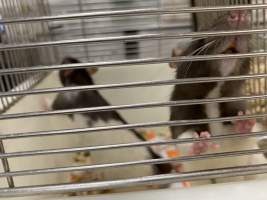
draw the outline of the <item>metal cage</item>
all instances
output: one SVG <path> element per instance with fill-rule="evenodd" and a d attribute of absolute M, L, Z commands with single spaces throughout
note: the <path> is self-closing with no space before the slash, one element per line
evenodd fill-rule
<path fill-rule="evenodd" d="M 85 173 L 90 175 L 99 170 L 107 170 L 111 175 L 113 169 L 133 168 L 137 166 L 151 166 L 157 164 L 176 162 L 187 162 L 225 158 L 232 158 L 265 154 L 266 150 L 259 147 L 194 156 L 152 159 L 146 158 L 121 162 L 81 164 L 75 166 L 72 162 L 58 163 L 67 153 L 72 158 L 75 153 L 94 152 L 108 150 L 116 156 L 124 149 L 129 150 L 130 156 L 137 148 L 181 144 L 190 144 L 201 140 L 195 138 L 162 141 L 99 143 L 95 145 L 86 145 L 84 135 L 104 134 L 108 131 L 114 134 L 120 131 L 125 131 L 134 129 L 166 131 L 169 126 L 190 124 L 207 123 L 256 118 L 264 125 L 266 114 L 266 73 L 267 69 L 266 48 L 266 0 L 224 0 L 201 0 L 189 1 L 174 0 L 170 1 L 164 0 L 131 1 L 127 0 L 63 0 L 0 0 L 3 30 L 0 49 L 1 55 L 0 84 L 1 112 L 0 157 L 3 168 L 0 174 L 0 197 L 58 194 L 103 191 L 126 188 L 148 186 L 141 189 L 150 189 L 156 186 L 185 181 L 194 181 L 250 175 L 263 174 L 267 172 L 266 162 L 242 166 L 235 165 L 222 168 L 213 168 L 178 174 L 154 175 L 127 177 L 110 180 L 92 178 L 84 182 L 65 180 L 66 176 L 73 172 Z M 247 57 L 252 58 L 250 74 L 245 76 L 227 77 L 223 79 L 217 77 L 175 80 L 167 64 L 173 62 L 237 58 L 242 59 Z M 166 99 L 157 101 L 157 93 L 165 89 L 159 90 L 157 88 L 169 88 L 176 84 L 241 80 L 248 80 L 244 96 L 232 98 L 204 99 L 172 102 L 167 99 L 169 94 L 164 93 Z M 183 48 L 193 39 L 214 36 L 233 35 L 248 34 L 254 35 L 252 45 L 249 53 L 244 54 L 171 57 L 172 48 Z M 168 121 L 168 108 L 172 106 L 202 104 L 217 102 L 238 101 L 242 100 L 250 102 L 250 115 L 227 118 L 173 121 Z M 97 90 L 107 95 L 117 95 L 112 106 L 50 111 L 41 110 L 35 106 L 42 96 L 70 92 L 87 91 Z M 118 110 L 127 117 L 129 124 L 120 125 L 116 124 L 87 127 L 71 127 L 67 125 L 60 128 L 54 128 L 59 117 L 72 114 L 101 112 Z M 110 72 L 109 76 L 99 75 L 97 85 L 66 87 L 52 85 L 55 77 L 54 71 L 78 68 L 99 68 Z M 202 31 L 203 27 L 213 20 L 222 13 L 231 10 L 247 10 L 251 12 L 251 30 Z M 222 135 L 211 138 L 211 141 L 241 140 L 245 138 L 257 138 L 264 139 L 266 133 L 263 127 L 262 131 L 249 134 Z M 70 55 L 84 62 L 77 64 L 59 64 L 64 57 Z M 130 99 L 136 88 L 146 89 L 140 93 L 140 100 L 135 102 Z M 147 116 L 147 111 L 159 108 L 165 109 Z M 135 71 L 133 76 L 124 74 L 124 69 Z M 45 77 L 41 84 L 46 82 L 49 86 L 34 86 Z M 141 96 L 151 95 L 150 100 L 144 102 Z M 166 119 L 148 117 L 166 114 Z M 25 97 L 9 110 L 10 106 L 21 97 Z M 138 73 L 148 75 L 143 79 L 137 77 Z M 145 70 L 154 67 L 159 69 L 152 72 Z M 167 77 L 159 76 L 166 70 Z M 114 80 L 114 77 L 120 77 L 122 81 Z M 78 138 L 84 143 L 74 142 Z M 41 182 L 43 178 L 50 181 Z M 141 67 L 145 71 L 138 71 Z M 151 88 L 156 88 L 150 93 Z M 64 142 L 67 137 L 69 142 Z M 55 163 L 50 163 L 51 158 Z M 24 184 L 27 179 L 31 180 Z M 33 143 L 37 146 L 31 147 Z"/>
<path fill-rule="evenodd" d="M 38 42 L 50 40 L 51 36 L 46 23 L 32 23 L 30 24 L 19 24 L 18 26 L 6 25 L 2 24 L 1 35 L 1 41 L 2 45 L 16 44 L 30 42 Z M 53 55 L 49 53 L 49 48 L 36 48 L 35 52 L 31 49 L 15 49 L 1 52 L 1 63 L 2 69 L 8 69 L 21 67 L 22 68 L 39 65 L 51 64 L 52 57 Z M 14 1 L 15 2 L 3 1 L 1 4 L 1 14 L 2 18 L 15 17 L 19 17 L 42 16 L 48 14 L 48 6 L 40 2 L 31 3 L 27 2 L 23 3 Z M 42 79 L 43 75 L 39 73 L 23 73 L 19 74 L 13 74 L 5 75 L 1 76 L 1 92 L 6 92 L 26 90 L 32 88 L 38 81 Z M 16 102 L 17 97 L 6 97 L 1 97 L 1 112 L 6 111 L 10 106 Z M 47 60 L 44 58 L 48 56 Z"/>

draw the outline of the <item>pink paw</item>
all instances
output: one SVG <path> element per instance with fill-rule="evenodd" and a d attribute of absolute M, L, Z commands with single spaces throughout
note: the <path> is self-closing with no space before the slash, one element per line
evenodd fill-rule
<path fill-rule="evenodd" d="M 256 123 L 256 120 L 254 119 L 249 119 L 245 120 L 240 120 L 235 122 L 234 124 L 235 128 L 235 132 L 239 134 L 244 133 L 248 133 L 252 132 L 252 130 Z M 244 115 L 244 112 L 241 111 L 237 114 L 240 116 Z"/>
<path fill-rule="evenodd" d="M 45 111 L 47 111 L 51 110 L 50 107 L 49 103 L 49 99 L 47 98 L 42 98 L 41 101 L 41 108 Z"/>
<path fill-rule="evenodd" d="M 192 148 L 189 153 L 189 155 L 198 155 L 202 153 L 205 153 L 209 148 L 218 149 L 220 146 L 217 144 L 213 143 L 209 141 L 200 141 L 202 142 L 197 142 L 193 144 Z M 201 132 L 200 135 L 200 137 L 198 133 L 195 133 L 194 138 L 198 139 L 201 138 L 207 139 L 211 138 L 211 134 L 208 132 Z"/>

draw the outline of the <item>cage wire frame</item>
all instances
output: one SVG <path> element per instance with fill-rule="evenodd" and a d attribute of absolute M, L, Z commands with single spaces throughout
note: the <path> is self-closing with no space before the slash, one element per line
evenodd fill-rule
<path fill-rule="evenodd" d="M 35 50 L 30 49 L 20 50 L 13 50 L 1 52 L 0 62 L 3 69 L 9 69 L 17 67 L 25 68 L 26 67 L 48 64 L 51 64 L 51 59 L 54 63 L 56 58 L 52 59 L 52 55 L 50 49 L 52 48 L 39 48 Z M 5 25 L 5 30 L 1 35 L 1 41 L 2 45 L 46 41 L 51 37 L 47 24 L 32 23 L 30 24 L 22 24 L 15 26 Z M 48 10 L 47 6 L 43 3 L 39 2 L 30 2 L 8 1 L 3 0 L 1 3 L 1 14 L 3 18 L 14 17 L 24 17 L 39 16 L 48 15 Z M 24 73 L 13 75 L 1 75 L 0 86 L 1 84 L 1 92 L 21 91 L 30 89 L 34 87 L 41 79 L 45 77 L 44 73 L 33 72 L 35 73 Z M 3 113 L 6 111 L 19 100 L 18 96 L 16 97 L 6 97 L 1 97 L 0 112 Z"/>
<path fill-rule="evenodd" d="M 175 24 L 170 23 L 166 26 L 162 26 L 161 21 L 163 20 L 161 15 L 159 14 L 155 15 L 135 17 L 132 16 L 111 18 L 106 18 L 66 21 L 57 23 L 58 29 L 56 34 L 56 38 L 72 39 L 79 38 L 117 36 L 127 36 L 140 34 L 166 32 L 166 31 L 174 33 L 179 29 L 190 29 L 190 24 L 186 23 L 182 24 L 182 20 L 189 21 L 189 16 L 188 14 Z M 143 40 L 142 42 L 132 40 L 132 41 L 111 42 L 106 45 L 106 43 L 99 44 L 84 44 L 82 49 L 81 47 L 77 53 L 77 49 L 72 48 L 66 49 L 62 49 L 61 54 L 73 55 L 81 60 L 94 62 L 99 61 L 103 61 L 145 58 L 149 57 L 162 56 L 163 53 L 167 57 L 169 54 L 169 49 L 172 48 L 172 43 L 162 44 L 162 40 L 154 41 L 151 40 L 147 41 Z M 77 1 L 56 4 L 51 2 L 52 4 L 51 8 L 54 15 L 65 13 L 90 12 L 99 12 L 105 10 L 105 9 L 121 11 L 133 8 L 137 9 L 140 8 L 165 8 L 162 4 L 161 0 L 150 0 L 145 2 L 141 1 L 101 1 L 97 2 L 82 0 Z M 161 49 L 163 45 L 164 51 L 162 54 Z M 181 5 L 179 2 L 176 6 Z M 146 50 L 148 49 L 152 49 L 152 51 Z"/>
<path fill-rule="evenodd" d="M 50 46 L 45 48 L 38 48 L 34 50 L 30 49 L 2 51 L 0 55 L 0 61 L 1 69 L 24 68 L 47 64 L 51 64 L 56 61 L 55 56 L 51 52 Z M 13 26 L 1 24 L 1 46 L 12 44 L 17 44 L 31 42 L 47 41 L 51 36 L 47 23 L 33 23 L 29 24 L 21 24 L 17 26 Z M 20 17 L 34 17 L 48 15 L 48 4 L 44 2 L 38 1 L 39 2 L 33 1 L 23 2 L 15 0 L 13 1 L 8 1 L 4 0 L 0 2 L 1 7 L 0 8 L 1 18 Z M 30 90 L 40 81 L 46 76 L 46 73 L 34 72 L 32 73 L 27 73 L 3 75 L 1 73 L 0 82 L 0 89 L 1 93 L 8 92 L 14 92 Z M 3 113 L 16 103 L 22 96 L 6 96 L 0 98 L 0 112 Z M 3 158 L 1 160 L 3 167 L 6 172 L 11 171 L 7 159 Z M 14 187 L 14 182 L 12 178 L 7 178 L 7 181 L 10 188 Z M 1 154 L 5 153 L 4 145 L 2 140 L 0 140 L 0 150 Z"/>
<path fill-rule="evenodd" d="M 246 79 L 249 83 L 252 79 L 253 84 L 248 84 L 247 96 L 228 98 L 194 100 L 171 102 L 156 102 L 93 108 L 84 108 L 71 110 L 4 114 L 0 115 L 0 120 L 14 119 L 77 113 L 109 111 L 113 110 L 136 109 L 188 105 L 243 100 L 254 100 L 258 106 L 266 100 L 266 69 L 261 70 L 262 63 L 266 68 L 266 43 L 264 39 L 266 35 L 266 13 L 267 5 L 265 0 L 257 0 L 250 3 L 238 1 L 226 1 L 230 3 L 220 5 L 216 4 L 211 4 L 207 1 L 202 0 L 202 4 L 193 7 L 163 8 L 156 7 L 115 10 L 105 10 L 90 12 L 82 12 L 83 6 L 79 7 L 78 13 L 72 13 L 53 15 L 49 11 L 49 3 L 45 1 L 30 0 L 24 1 L 8 1 L 2 0 L 3 22 L 7 28 L 7 42 L 0 46 L 0 51 L 9 58 L 14 58 L 15 65 L 4 65 L 9 66 L 0 70 L 1 77 L 12 75 L 13 81 L 26 80 L 32 73 L 40 78 L 40 73 L 63 69 L 101 67 L 109 67 L 134 65 L 160 63 L 223 59 L 230 58 L 242 58 L 249 57 L 253 58 L 253 70 L 251 75 L 219 78 L 219 77 L 173 80 L 136 82 L 130 83 L 98 85 L 79 87 L 32 89 L 27 87 L 1 92 L 0 96 L 3 102 L 10 98 L 22 96 L 64 92 L 123 88 L 181 84 L 204 82 L 213 82 Z M 183 174 L 170 174 L 121 180 L 73 184 L 72 183 L 51 185 L 36 185 L 24 187 L 16 187 L 13 177 L 79 171 L 91 171 L 103 168 L 120 167 L 139 165 L 150 165 L 177 161 L 181 162 L 219 157 L 231 157 L 266 153 L 266 150 L 260 149 L 185 157 L 170 159 L 159 159 L 86 166 L 64 167 L 18 171 L 9 170 L 8 159 L 18 157 L 52 155 L 59 155 L 68 153 L 108 149 L 131 148 L 158 145 L 190 143 L 200 141 L 200 139 L 189 139 L 171 140 L 163 142 L 146 142 L 73 148 L 54 149 L 26 151 L 9 153 L 5 152 L 4 141 L 25 138 L 86 133 L 110 130 L 126 130 L 130 129 L 208 123 L 256 118 L 261 119 L 267 117 L 265 112 L 258 113 L 258 108 L 254 108 L 255 112 L 250 115 L 224 118 L 158 122 L 130 124 L 77 129 L 25 132 L 0 135 L 0 155 L 4 168 L 4 172 L 0 172 L 0 178 L 6 178 L 9 188 L 0 188 L 0 197 L 73 192 L 128 187 L 142 185 L 164 184 L 187 180 L 196 180 L 267 173 L 267 164 L 236 167 L 192 172 Z M 157 33 L 117 36 L 97 37 L 93 38 L 87 37 L 75 39 L 56 39 L 49 34 L 52 29 L 56 30 L 55 21 L 78 20 L 84 25 L 86 19 L 96 19 L 104 17 L 147 16 L 158 16 L 170 14 L 199 13 L 208 13 L 225 11 L 228 10 L 252 10 L 252 30 L 209 31 L 201 31 L 175 34 Z M 250 53 L 229 55 L 184 56 L 177 58 L 164 57 L 125 59 L 120 60 L 102 61 L 87 62 L 74 65 L 70 64 L 54 65 L 55 57 L 50 53 L 57 51 L 54 47 L 82 45 L 88 58 L 87 44 L 106 42 L 135 41 L 174 39 L 195 38 L 213 36 L 232 35 L 251 34 L 258 35 L 256 44 Z M 249 134 L 242 134 L 215 136 L 209 140 L 213 141 L 237 138 L 266 136 L 267 132 L 260 132 Z M 36 49 L 45 50 L 39 56 L 45 55 L 47 59 L 43 60 L 37 56 L 37 61 L 29 60 L 27 56 L 36 53 Z M 32 10 L 37 11 L 30 14 L 20 13 L 26 8 L 22 4 L 26 2 L 30 5 L 36 5 Z M 24 29 L 32 38 L 24 38 Z M 263 90 L 256 88 L 263 84 Z M 21 29 L 15 29 L 20 24 Z M 31 83 L 37 82 L 31 79 Z M 194 18 L 199 20 L 198 15 Z M 260 94 L 254 92 L 259 90 Z M 21 62 L 22 57 L 26 58 Z M 263 47 L 261 41 L 264 41 Z"/>

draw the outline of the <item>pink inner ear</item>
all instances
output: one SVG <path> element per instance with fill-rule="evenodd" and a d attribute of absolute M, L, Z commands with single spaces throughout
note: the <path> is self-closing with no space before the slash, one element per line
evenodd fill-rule
<path fill-rule="evenodd" d="M 86 69 L 86 70 L 89 75 L 93 75 L 98 72 L 98 68 L 88 68 L 90 69 Z"/>

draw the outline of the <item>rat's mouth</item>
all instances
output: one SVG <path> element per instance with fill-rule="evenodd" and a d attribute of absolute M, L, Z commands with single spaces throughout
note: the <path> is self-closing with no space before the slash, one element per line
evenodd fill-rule
<path fill-rule="evenodd" d="M 236 47 L 236 43 L 235 42 L 231 43 L 228 47 L 228 48 L 225 49 L 222 53 L 225 54 L 235 54 L 239 53 Z"/>

